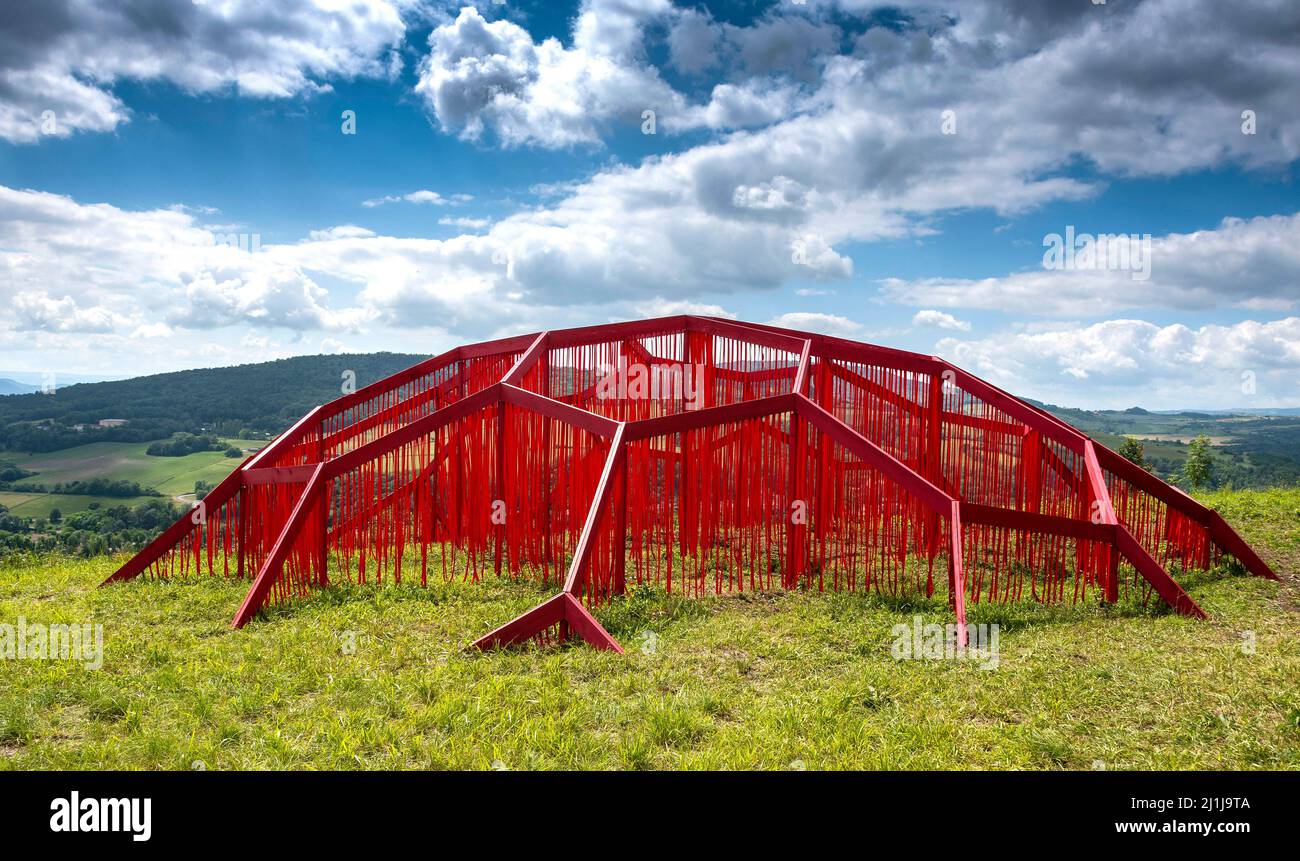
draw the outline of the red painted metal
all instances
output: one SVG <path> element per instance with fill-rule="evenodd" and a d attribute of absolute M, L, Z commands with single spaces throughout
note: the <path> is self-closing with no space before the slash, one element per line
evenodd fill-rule
<path fill-rule="evenodd" d="M 199 511 L 187 514 L 105 581 L 202 575 L 253 578 L 232 625 L 244 626 L 261 608 L 306 596 L 331 581 L 369 583 L 414 576 L 475 581 L 488 574 L 557 584 L 559 594 L 473 643 L 479 648 L 578 638 L 597 648 L 622 651 L 590 611 L 637 583 L 695 596 L 756 589 L 870 590 L 931 596 L 943 586 L 964 641 L 967 606 L 980 601 L 1068 601 L 1160 598 L 1182 614 L 1205 617 L 1171 572 L 1205 568 L 1230 553 L 1254 576 L 1277 576 L 1219 515 L 1061 421 L 936 357 L 769 326 L 707 317 L 679 316 L 529 334 L 459 347 L 314 409 L 210 491 Z"/>

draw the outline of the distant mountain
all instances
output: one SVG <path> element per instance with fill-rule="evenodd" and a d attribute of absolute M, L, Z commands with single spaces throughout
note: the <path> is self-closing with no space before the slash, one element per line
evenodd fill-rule
<path fill-rule="evenodd" d="M 1188 410 L 1160 411 L 1161 415 L 1194 415 L 1231 416 L 1235 415 L 1254 416 L 1300 416 L 1300 408 L 1236 408 L 1224 410 L 1202 410 L 1193 412 Z"/>
<path fill-rule="evenodd" d="M 0 368 L 0 378 L 5 378 L 39 391 L 50 381 L 55 385 L 60 388 L 80 383 L 89 383 L 120 380 L 126 378 L 120 375 L 86 374 L 59 372 L 50 376 L 43 372 L 22 371 Z"/>
<path fill-rule="evenodd" d="M 1136 406 L 1121 410 L 1092 410 L 1075 407 L 1066 407 L 1047 403 L 1028 398 L 1022 398 L 1028 403 L 1058 415 L 1083 415 L 1099 417 L 1113 416 L 1120 417 L 1145 417 L 1197 418 L 1201 419 L 1231 416 L 1300 416 L 1300 407 L 1231 408 L 1227 409 L 1197 409 L 1185 408 L 1181 409 L 1149 410 Z"/>
<path fill-rule="evenodd" d="M 40 387 L 21 383 L 15 380 L 7 378 L 0 378 L 0 396 L 20 394 L 30 394 L 40 391 Z"/>

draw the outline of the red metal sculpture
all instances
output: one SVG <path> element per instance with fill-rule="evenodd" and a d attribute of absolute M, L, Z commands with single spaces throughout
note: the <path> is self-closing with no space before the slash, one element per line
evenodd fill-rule
<path fill-rule="evenodd" d="M 557 583 L 560 594 L 476 641 L 479 648 L 578 635 L 594 646 L 622 651 L 587 609 L 623 592 L 629 580 L 696 595 L 783 587 L 946 595 L 963 635 L 967 602 L 1011 601 L 1119 600 L 1121 591 L 1148 601 L 1153 593 L 1184 615 L 1206 616 L 1168 570 L 1206 569 L 1226 552 L 1257 576 L 1277 577 L 1219 515 L 1056 418 L 937 358 L 825 336 L 707 317 L 675 317 L 554 331 L 460 347 L 313 410 L 221 482 L 206 498 L 106 581 L 203 574 L 253 578 L 232 625 L 241 628 L 267 602 L 285 602 L 339 578 L 352 582 L 459 577 L 476 581 L 487 572 Z"/>

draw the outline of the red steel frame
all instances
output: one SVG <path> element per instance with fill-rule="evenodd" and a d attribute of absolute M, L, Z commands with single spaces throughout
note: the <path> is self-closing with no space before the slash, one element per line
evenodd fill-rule
<path fill-rule="evenodd" d="M 1203 569 L 1230 553 L 1254 576 L 1278 577 L 1219 515 L 1056 418 L 938 358 L 769 326 L 695 315 L 544 332 L 460 347 L 313 410 L 215 487 L 195 512 L 185 515 L 104 582 L 205 574 L 252 578 L 231 626 L 242 627 L 261 609 L 327 585 L 330 575 L 354 582 L 411 576 L 418 551 L 419 574 L 477 580 L 485 570 L 557 582 L 559 594 L 474 642 L 479 649 L 577 636 L 597 648 L 623 651 L 588 609 L 624 591 L 629 577 L 696 595 L 767 588 L 866 589 L 934 595 L 936 562 L 946 568 L 948 598 L 964 642 L 967 602 L 1032 599 L 1048 603 L 1085 598 L 1090 587 L 1108 603 L 1131 589 L 1145 602 L 1154 594 L 1183 615 L 1206 617 L 1168 569 Z M 629 381 L 636 375 L 667 383 L 667 393 Z"/>

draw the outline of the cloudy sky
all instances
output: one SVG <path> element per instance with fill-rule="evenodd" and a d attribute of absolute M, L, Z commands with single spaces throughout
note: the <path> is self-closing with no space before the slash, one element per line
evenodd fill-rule
<path fill-rule="evenodd" d="M 933 0 L 692 4 L 660 0 L 446 4 L 416 0 L 117 0 L 5 0 L 0 29 L 0 374 L 121 376 L 322 352 L 392 350 L 431 354 L 463 341 L 592 322 L 692 311 L 807 328 L 944 356 L 1014 392 L 1060 404 L 1094 407 L 1300 407 L 1300 5 L 1290 0 Z"/>

